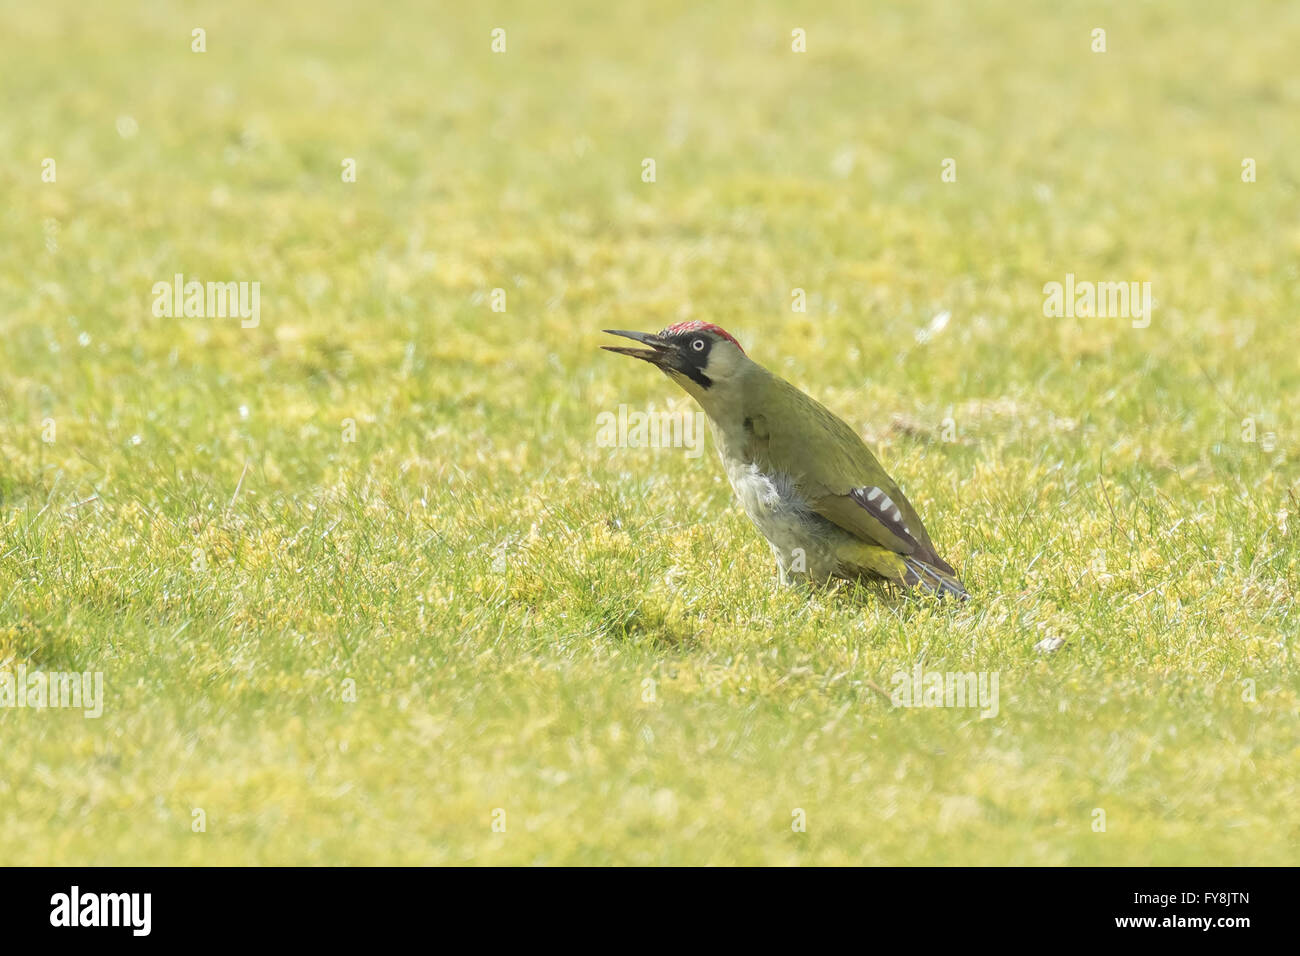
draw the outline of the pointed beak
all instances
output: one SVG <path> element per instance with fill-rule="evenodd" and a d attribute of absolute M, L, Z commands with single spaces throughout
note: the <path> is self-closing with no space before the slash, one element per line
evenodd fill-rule
<path fill-rule="evenodd" d="M 671 367 L 672 360 L 676 354 L 676 345 L 657 334 L 622 330 L 602 330 L 610 334 L 625 337 L 649 346 L 648 350 L 624 347 L 604 346 L 600 348 L 609 351 L 641 359 L 662 369 Z"/>

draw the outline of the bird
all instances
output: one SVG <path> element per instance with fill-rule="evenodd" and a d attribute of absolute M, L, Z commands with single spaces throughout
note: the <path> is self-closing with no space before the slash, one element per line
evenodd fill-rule
<path fill-rule="evenodd" d="M 660 369 L 698 403 L 709 421 L 723 468 L 741 507 L 772 548 L 781 584 L 828 584 L 837 579 L 867 583 L 889 582 L 906 590 L 966 600 L 969 595 L 953 567 L 939 555 L 914 507 L 853 428 L 804 392 L 749 358 L 735 337 L 715 323 L 693 320 L 674 324 L 657 333 L 607 329 L 606 333 L 634 340 L 646 348 L 601 346 L 608 351 L 640 359 Z"/>

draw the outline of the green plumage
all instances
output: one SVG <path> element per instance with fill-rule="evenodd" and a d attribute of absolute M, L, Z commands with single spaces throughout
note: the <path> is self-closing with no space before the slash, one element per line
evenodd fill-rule
<path fill-rule="evenodd" d="M 723 466 L 741 505 L 772 548 L 783 583 L 799 577 L 815 580 L 875 578 L 965 598 L 967 594 L 953 569 L 937 552 L 918 514 L 854 429 L 806 394 L 749 359 L 735 338 L 716 325 L 697 320 L 676 324 L 656 334 L 616 330 L 605 330 L 648 347 L 639 349 L 605 346 L 609 350 L 654 364 L 699 402 L 712 424 Z"/>
<path fill-rule="evenodd" d="M 868 545 L 862 564 L 864 574 L 893 578 L 904 584 L 967 596 L 952 567 L 938 555 L 919 515 L 855 430 L 811 397 L 756 364 L 743 381 L 747 442 L 743 455 L 765 472 L 781 472 L 791 477 L 800 496 L 808 502 L 814 512 Z M 864 506 L 864 489 L 879 489 L 897 508 L 902 521 L 894 522 Z M 897 556 L 893 574 L 881 574 L 881 560 L 888 567 L 888 556 L 872 553 L 876 547 Z"/>

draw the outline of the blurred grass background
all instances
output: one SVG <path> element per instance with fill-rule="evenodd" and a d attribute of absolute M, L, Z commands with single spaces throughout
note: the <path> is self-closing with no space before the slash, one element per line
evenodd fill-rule
<path fill-rule="evenodd" d="M 0 708 L 0 860 L 12 863 L 1290 863 L 1300 862 L 1300 675 L 1295 661 L 1300 141 L 1300 7 L 1291 3 L 832 3 L 596 4 L 113 3 L 98 7 L 0 2 L 0 248 L 0 669 L 102 670 L 105 716 Z M 687 317 L 720 322 L 760 360 L 862 428 L 977 598 L 962 609 L 861 594 L 777 591 L 767 548 L 734 504 L 713 454 L 596 447 L 596 415 L 619 406 L 688 407 L 663 376 L 597 351 L 601 327 L 655 329 Z M 869 688 L 920 662 L 927 670 L 999 672 L 1001 712 L 892 709 Z M 151 287 L 179 272 L 199 280 L 261 282 L 261 321 L 154 318 Z M 1043 317 L 1043 285 L 1065 278 L 1153 283 L 1153 323 Z M 934 337 L 916 335 L 941 311 L 952 318 Z M 1054 655 L 1032 649 L 1048 635 L 1067 641 Z M 808 313 L 791 312 L 791 289 L 807 291 Z M 506 289 L 507 312 L 490 311 L 491 289 Z M 943 159 L 957 160 L 957 183 L 940 182 Z"/>

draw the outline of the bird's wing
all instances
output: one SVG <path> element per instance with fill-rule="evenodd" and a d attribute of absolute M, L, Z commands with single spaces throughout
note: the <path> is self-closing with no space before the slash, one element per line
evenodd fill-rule
<path fill-rule="evenodd" d="M 864 541 L 881 545 L 901 555 L 927 553 L 927 549 L 902 515 L 902 509 L 889 494 L 877 485 L 854 488 L 847 494 L 826 494 L 809 500 L 813 511 Z"/>
<path fill-rule="evenodd" d="M 788 390 L 782 398 L 786 408 L 797 407 L 798 428 L 783 428 L 774 435 L 761 414 L 754 414 L 748 423 L 751 438 L 749 452 L 767 467 L 788 473 L 813 511 L 863 541 L 883 546 L 901 555 L 916 556 L 945 570 L 949 567 L 937 554 L 915 509 L 853 429 L 828 410 L 787 383 L 777 381 Z"/>

